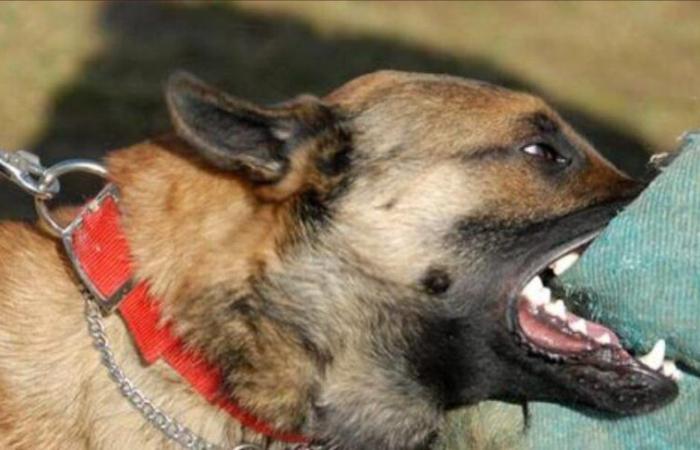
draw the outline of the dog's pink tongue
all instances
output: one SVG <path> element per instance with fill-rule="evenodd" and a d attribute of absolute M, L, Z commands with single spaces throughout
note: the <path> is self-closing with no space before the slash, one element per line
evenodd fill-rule
<path fill-rule="evenodd" d="M 609 329 L 599 324 L 585 320 L 569 312 L 565 312 L 565 319 L 548 314 L 543 307 L 537 307 L 527 301 L 518 301 L 518 316 L 521 330 L 530 341 L 537 346 L 549 351 L 560 353 L 575 353 L 592 350 L 602 345 L 609 345 L 620 346 L 619 338 Z M 581 323 L 585 324 L 585 328 L 581 327 Z"/>

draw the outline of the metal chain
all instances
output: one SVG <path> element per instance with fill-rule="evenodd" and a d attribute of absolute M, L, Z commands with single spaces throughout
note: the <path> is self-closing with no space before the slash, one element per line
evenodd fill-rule
<path fill-rule="evenodd" d="M 93 340 L 94 346 L 101 355 L 101 361 L 121 393 L 146 421 L 159 430 L 167 437 L 186 449 L 193 450 L 265 450 L 261 445 L 242 443 L 228 449 L 209 442 L 161 410 L 143 393 L 132 382 L 117 363 L 108 341 L 100 309 L 95 298 L 85 287 L 81 285 L 81 292 L 85 301 L 85 316 L 89 333 Z M 53 220 L 46 202 L 56 196 L 60 190 L 59 177 L 72 172 L 81 172 L 106 177 L 108 172 L 101 164 L 86 160 L 69 160 L 47 168 L 42 165 L 38 156 L 25 151 L 7 152 L 0 150 L 0 178 L 6 178 L 34 197 L 39 218 L 56 237 L 62 237 L 66 230 Z M 301 444 L 287 447 L 287 450 L 323 450 L 323 446 Z"/>
<path fill-rule="evenodd" d="M 209 442 L 157 407 L 145 394 L 141 392 L 127 376 L 116 361 L 108 341 L 100 309 L 94 298 L 86 289 L 82 287 L 81 292 L 85 301 L 85 315 L 89 334 L 92 338 L 94 346 L 101 355 L 101 361 L 108 371 L 110 377 L 116 384 L 120 392 L 141 415 L 144 419 L 170 439 L 189 450 L 227 450 L 223 447 Z M 260 445 L 242 443 L 229 450 L 265 450 Z M 300 444 L 288 448 L 288 450 L 323 450 L 323 446 Z"/>
<path fill-rule="evenodd" d="M 170 439 L 181 445 L 184 449 L 199 450 L 224 450 L 224 447 L 209 442 L 158 408 L 146 395 L 142 393 L 126 375 L 115 359 L 107 338 L 99 307 L 91 295 L 85 290 L 81 290 L 85 301 L 85 315 L 89 333 L 93 340 L 93 344 L 100 354 L 102 363 L 107 369 L 111 379 L 117 384 L 120 392 L 141 415 L 144 419 Z M 230 450 L 264 450 L 261 446 L 253 444 L 240 444 Z"/>

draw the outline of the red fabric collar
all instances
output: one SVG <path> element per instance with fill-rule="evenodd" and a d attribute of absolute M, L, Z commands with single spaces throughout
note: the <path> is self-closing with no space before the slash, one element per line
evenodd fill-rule
<path fill-rule="evenodd" d="M 162 358 L 210 403 L 223 409 L 246 427 L 274 439 L 288 443 L 307 444 L 311 441 L 304 436 L 280 431 L 241 408 L 222 391 L 222 374 L 218 368 L 206 362 L 197 352 L 186 346 L 172 331 L 172 323 L 161 323 L 160 302 L 149 291 L 148 283 L 144 281 L 133 284 L 133 265 L 128 243 L 121 227 L 117 189 L 110 185 L 98 197 L 85 207 L 77 219 L 69 228 L 64 237 L 65 246 L 78 274 L 85 285 L 98 300 L 106 310 L 116 307 L 127 326 L 145 364 L 150 365 Z"/>

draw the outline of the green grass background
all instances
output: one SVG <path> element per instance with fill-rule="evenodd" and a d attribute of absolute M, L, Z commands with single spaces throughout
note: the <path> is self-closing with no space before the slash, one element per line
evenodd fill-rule
<path fill-rule="evenodd" d="M 382 68 L 443 72 L 483 79 L 537 93 L 549 99 L 607 155 L 626 170 L 639 173 L 648 153 L 670 149 L 683 130 L 700 126 L 700 2 L 529 3 L 501 2 L 470 3 L 448 2 L 218 2 L 174 3 L 0 2 L 0 148 L 35 150 L 49 163 L 71 156 L 96 157 L 111 149 L 169 130 L 161 94 L 162 81 L 175 69 L 186 68 L 242 97 L 270 103 L 304 92 L 321 95 L 356 75 Z M 0 189 L 0 216 L 32 214 L 27 201 L 4 185 Z"/>

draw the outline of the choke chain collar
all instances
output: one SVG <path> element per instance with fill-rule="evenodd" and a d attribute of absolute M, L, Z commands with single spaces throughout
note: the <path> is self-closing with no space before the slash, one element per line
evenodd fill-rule
<path fill-rule="evenodd" d="M 263 446 L 256 444 L 241 443 L 228 448 L 209 442 L 155 405 L 133 382 L 124 372 L 115 359 L 106 334 L 102 317 L 105 310 L 104 306 L 83 283 L 79 283 L 85 304 L 84 312 L 88 331 L 94 346 L 100 355 L 101 362 L 116 385 L 120 393 L 145 420 L 171 440 L 186 449 L 197 450 L 264 450 Z M 56 197 L 60 191 L 59 177 L 71 173 L 85 173 L 107 178 L 108 174 L 107 169 L 99 163 L 88 160 L 68 160 L 47 168 L 41 165 L 39 157 L 26 151 L 7 152 L 0 150 L 0 175 L 19 187 L 33 197 L 37 214 L 42 225 L 56 238 L 64 238 L 72 226 L 63 227 L 52 217 L 47 202 Z M 323 446 L 304 444 L 288 445 L 288 450 L 323 450 Z"/>

